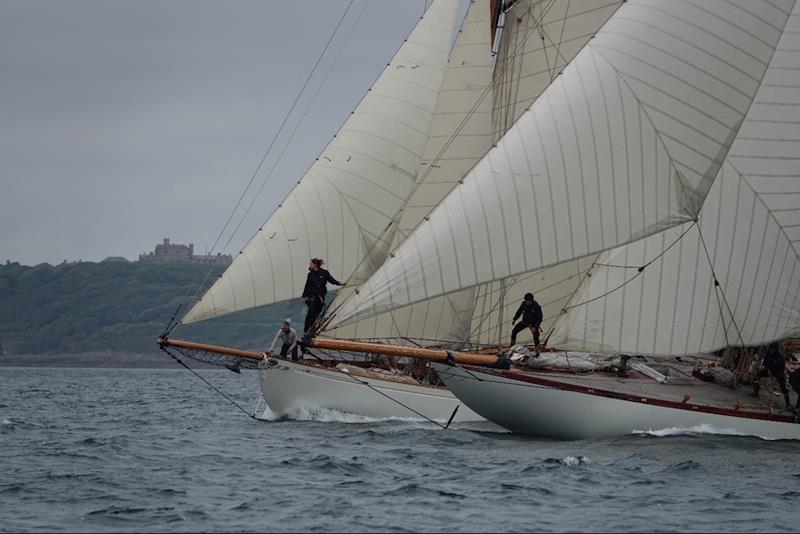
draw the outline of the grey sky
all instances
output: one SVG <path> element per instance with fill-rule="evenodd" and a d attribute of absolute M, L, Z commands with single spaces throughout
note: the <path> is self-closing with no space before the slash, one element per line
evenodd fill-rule
<path fill-rule="evenodd" d="M 124 1 L 97 0 L 0 0 L 0 259 L 32 264 L 70 260 L 97 261 L 114 254 L 134 259 L 165 237 L 194 245 L 200 253 L 213 243 L 349 0 L 257 1 L 156 0 Z M 304 171 L 371 84 L 423 12 L 424 0 L 371 0 L 298 134 L 227 251 L 236 253 Z M 355 0 L 348 16 L 310 88 L 313 92 L 367 0 Z M 260 184 L 266 172 L 262 171 L 255 183 Z"/>

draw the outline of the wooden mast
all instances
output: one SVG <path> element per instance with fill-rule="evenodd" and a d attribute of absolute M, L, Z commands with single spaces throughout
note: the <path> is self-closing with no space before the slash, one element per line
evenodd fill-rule
<path fill-rule="evenodd" d="M 443 362 L 457 363 L 471 365 L 492 365 L 498 363 L 498 357 L 493 355 L 486 355 L 436 349 L 431 349 L 384 344 L 319 338 L 315 338 L 309 343 L 309 347 L 332 350 L 411 357 Z M 254 360 L 265 360 L 265 353 L 243 350 L 215 345 L 199 343 L 176 339 L 159 338 L 158 343 L 161 347 L 173 347 L 212 352 Z"/>

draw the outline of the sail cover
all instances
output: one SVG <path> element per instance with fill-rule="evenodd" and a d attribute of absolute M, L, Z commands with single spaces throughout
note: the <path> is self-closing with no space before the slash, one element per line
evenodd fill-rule
<path fill-rule="evenodd" d="M 381 264 L 393 238 L 396 214 L 412 190 L 423 155 L 448 58 L 458 7 L 458 0 L 435 0 L 362 101 L 302 179 L 236 258 L 232 264 L 182 320 L 185 324 L 296 297 L 302 293 L 308 260 L 313 257 L 323 257 L 337 277 L 355 282 L 366 277 Z"/>
<path fill-rule="evenodd" d="M 360 292 L 343 306 L 336 321 L 351 320 L 498 279 L 535 270 L 619 246 L 695 220 L 758 89 L 786 23 L 792 3 L 642 0 L 625 3 L 493 148 L 373 276 Z"/>
<path fill-rule="evenodd" d="M 780 9 L 792 12 L 753 104 L 701 210 L 699 220 L 610 251 L 601 256 L 578 294 L 573 298 L 553 334 L 552 342 L 560 347 L 596 350 L 616 350 L 640 354 L 667 355 L 709 352 L 730 345 L 759 345 L 777 339 L 800 334 L 800 74 L 800 3 L 781 3 Z M 778 29 L 782 27 L 783 14 L 768 10 L 758 11 Z"/>

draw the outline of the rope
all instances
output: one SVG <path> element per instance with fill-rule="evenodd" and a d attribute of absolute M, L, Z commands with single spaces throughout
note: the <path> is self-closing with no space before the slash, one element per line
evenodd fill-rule
<path fill-rule="evenodd" d="M 251 414 L 246 410 L 242 406 L 211 383 L 194 370 L 187 365 L 179 358 L 168 349 L 162 345 L 161 349 L 171 357 L 179 364 L 189 371 L 213 390 L 232 404 L 246 415 L 255 420 L 262 421 L 262 419 L 256 417 L 255 413 Z"/>
<path fill-rule="evenodd" d="M 443 425 L 437 421 L 430 418 L 398 400 L 374 387 L 366 381 L 360 380 L 350 374 L 348 371 L 340 371 L 345 375 L 357 383 L 363 385 L 403 407 L 431 423 L 434 424 L 444 430 L 448 428 L 454 417 L 460 405 L 457 405 L 453 413 L 450 417 L 446 425 Z"/>

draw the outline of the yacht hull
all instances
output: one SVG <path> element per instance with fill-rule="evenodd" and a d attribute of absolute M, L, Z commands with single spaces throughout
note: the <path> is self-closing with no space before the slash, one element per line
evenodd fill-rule
<path fill-rule="evenodd" d="M 278 416 L 289 416 L 304 408 L 322 408 L 374 418 L 430 419 L 446 423 L 458 406 L 453 422 L 482 421 L 481 417 L 465 406 L 446 388 L 410 384 L 352 375 L 334 368 L 324 368 L 308 364 L 270 358 L 259 367 L 259 378 L 262 394 L 271 411 Z"/>
<path fill-rule="evenodd" d="M 769 439 L 800 439 L 800 424 L 784 421 L 769 420 L 698 411 L 693 408 L 683 408 L 650 404 L 648 399 L 642 398 L 637 401 L 609 397 L 602 394 L 563 389 L 553 385 L 527 381 L 477 369 L 434 364 L 437 371 L 450 390 L 467 406 L 483 417 L 515 433 L 565 440 L 603 438 L 640 432 L 670 429 L 701 429 L 714 432 L 757 436 Z"/>

